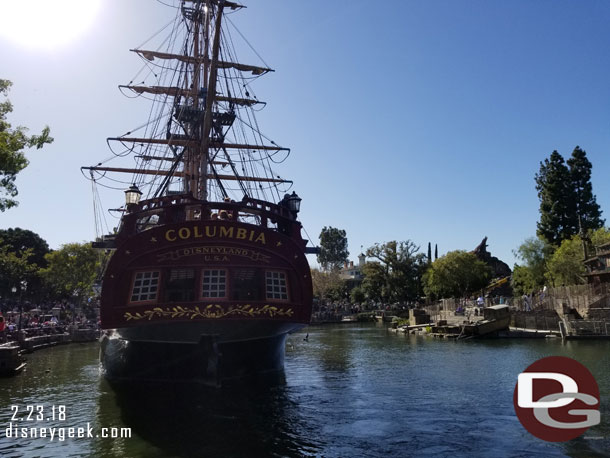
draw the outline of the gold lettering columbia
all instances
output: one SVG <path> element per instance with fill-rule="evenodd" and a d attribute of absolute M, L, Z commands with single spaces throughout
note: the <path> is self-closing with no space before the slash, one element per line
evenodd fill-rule
<path fill-rule="evenodd" d="M 205 226 L 186 227 L 182 227 L 178 229 L 170 229 L 165 232 L 165 239 L 170 242 L 181 240 L 212 238 L 220 238 L 240 240 L 246 240 L 264 245 L 266 244 L 265 233 L 258 230 L 221 226 L 213 226 L 203 225 Z"/>

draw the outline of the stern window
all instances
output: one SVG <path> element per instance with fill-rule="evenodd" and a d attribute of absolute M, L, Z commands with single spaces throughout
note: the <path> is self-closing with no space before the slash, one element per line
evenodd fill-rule
<path fill-rule="evenodd" d="M 226 270 L 222 269 L 203 270 L 203 278 L 202 297 L 207 298 L 226 298 Z"/>
<path fill-rule="evenodd" d="M 194 301 L 195 283 L 195 273 L 194 269 L 170 269 L 165 288 L 165 299 L 167 302 Z"/>
<path fill-rule="evenodd" d="M 286 277 L 285 273 L 281 272 L 271 271 L 266 271 L 266 295 L 267 299 L 280 300 L 288 300 Z"/>
<path fill-rule="evenodd" d="M 233 300 L 242 300 L 246 301 L 257 300 L 262 300 L 262 284 L 261 273 L 258 269 L 248 268 L 236 269 L 232 271 L 231 284 L 231 294 Z"/>
<path fill-rule="evenodd" d="M 131 297 L 131 302 L 153 301 L 156 300 L 159 280 L 159 274 L 158 270 L 153 272 L 136 272 Z"/>

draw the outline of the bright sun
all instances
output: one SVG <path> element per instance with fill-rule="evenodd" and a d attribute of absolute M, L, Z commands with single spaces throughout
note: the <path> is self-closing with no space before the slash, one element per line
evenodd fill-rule
<path fill-rule="evenodd" d="M 74 41 L 90 27 L 101 5 L 101 0 L 0 0 L 0 35 L 16 43 L 33 48 L 56 48 Z"/>

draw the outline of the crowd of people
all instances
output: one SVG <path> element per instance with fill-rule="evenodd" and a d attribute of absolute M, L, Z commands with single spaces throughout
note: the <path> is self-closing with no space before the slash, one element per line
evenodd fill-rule
<path fill-rule="evenodd" d="M 403 304 L 399 303 L 391 304 L 376 303 L 356 304 L 345 302 L 326 301 L 322 302 L 314 299 L 312 318 L 312 322 L 332 322 L 341 321 L 344 317 L 357 315 L 364 312 L 394 311 L 399 312 L 405 312 L 414 305 L 410 304 Z"/>
<path fill-rule="evenodd" d="M 23 332 L 22 337 L 30 337 L 38 335 L 60 334 L 66 332 L 70 326 L 93 328 L 99 327 L 99 322 L 92 308 L 82 312 L 72 304 L 59 302 L 35 305 L 27 302 L 20 305 L 12 302 L 0 302 L 0 343 L 20 340 L 19 331 Z"/>

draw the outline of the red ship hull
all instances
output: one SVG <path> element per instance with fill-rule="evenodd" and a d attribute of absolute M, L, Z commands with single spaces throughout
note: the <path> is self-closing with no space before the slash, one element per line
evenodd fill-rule
<path fill-rule="evenodd" d="M 185 221 L 154 226 L 119 238 L 116 250 L 110 260 L 103 279 L 101 299 L 101 322 L 103 328 L 114 330 L 103 346 L 102 361 L 110 378 L 162 378 L 180 373 L 210 379 L 227 378 L 283 368 L 284 344 L 287 334 L 308 324 L 311 316 L 312 298 L 311 274 L 304 250 L 304 243 L 297 231 L 281 231 L 233 220 L 209 220 Z M 132 217 L 134 229 L 142 218 L 141 214 Z M 127 215 L 124 230 L 128 232 L 130 221 Z"/>

